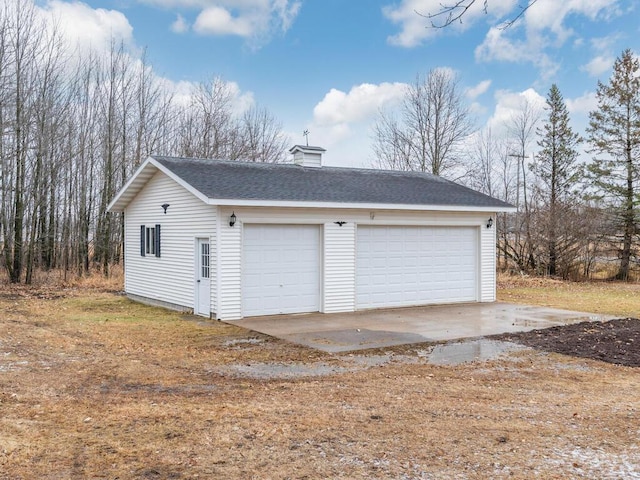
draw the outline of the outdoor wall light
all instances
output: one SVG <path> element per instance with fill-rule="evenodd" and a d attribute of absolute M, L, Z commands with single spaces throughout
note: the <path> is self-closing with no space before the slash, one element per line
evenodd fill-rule
<path fill-rule="evenodd" d="M 163 208 L 164 212 L 165 215 L 167 212 L 167 210 L 170 205 L 171 204 L 165 203 L 164 204 L 160 206 Z"/>
<path fill-rule="evenodd" d="M 494 218 L 490 217 L 487 222 L 486 227 L 488 229 L 490 229 L 492 227 L 493 223 L 493 219 Z"/>
<path fill-rule="evenodd" d="M 237 217 L 236 216 L 234 212 L 233 212 L 229 218 L 229 226 L 232 227 L 235 225 Z"/>

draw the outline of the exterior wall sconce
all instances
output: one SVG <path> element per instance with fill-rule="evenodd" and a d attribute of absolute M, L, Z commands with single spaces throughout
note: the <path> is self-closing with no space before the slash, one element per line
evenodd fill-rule
<path fill-rule="evenodd" d="M 160 206 L 163 208 L 164 212 L 165 215 L 167 212 L 167 210 L 170 205 L 171 204 L 165 203 L 164 204 Z"/>
<path fill-rule="evenodd" d="M 492 227 L 493 223 L 493 219 L 494 218 L 490 217 L 487 222 L 486 227 L 488 229 L 490 229 Z"/>
<path fill-rule="evenodd" d="M 333 222 L 336 224 L 340 226 L 340 227 L 347 223 L 348 222 L 342 221 L 335 221 L 337 222 Z"/>
<path fill-rule="evenodd" d="M 229 218 L 229 226 L 233 228 L 236 222 L 237 218 L 234 212 L 233 212 Z"/>

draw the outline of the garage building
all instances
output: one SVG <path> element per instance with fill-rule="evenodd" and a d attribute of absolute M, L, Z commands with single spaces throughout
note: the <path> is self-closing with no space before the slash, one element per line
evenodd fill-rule
<path fill-rule="evenodd" d="M 463 302 L 495 302 L 496 277 L 494 220 L 497 212 L 515 211 L 511 205 L 447 180 L 425 173 L 329 167 L 322 166 L 322 148 L 295 145 L 292 149 L 293 164 L 269 164 L 156 156 L 148 157 L 109 205 L 111 212 L 125 212 L 125 292 L 134 299 L 228 321 L 250 316 L 315 312 L 346 312 L 366 309 Z"/>

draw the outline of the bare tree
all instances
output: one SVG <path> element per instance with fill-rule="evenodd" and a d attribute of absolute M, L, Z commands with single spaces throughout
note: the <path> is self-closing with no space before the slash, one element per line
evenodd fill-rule
<path fill-rule="evenodd" d="M 498 159 L 501 153 L 505 148 L 504 142 L 497 140 L 494 136 L 490 127 L 478 132 L 472 145 L 469 153 L 470 161 L 469 167 L 465 176 L 467 184 L 471 187 L 488 195 L 496 197 L 501 196 L 506 200 L 506 193 L 500 192 L 499 185 L 499 180 L 501 172 L 499 167 L 500 163 Z"/>
<path fill-rule="evenodd" d="M 408 87 L 401 108 L 401 121 L 397 121 L 384 112 L 380 112 L 374 135 L 374 151 L 379 165 L 389 168 L 427 172 L 437 175 L 443 175 L 460 165 L 460 147 L 473 131 L 473 127 L 468 109 L 461 94 L 455 74 L 445 69 L 436 69 L 430 71 L 426 78 L 418 75 L 414 84 Z"/>
<path fill-rule="evenodd" d="M 430 21 L 431 28 L 445 28 L 457 22 L 462 23 L 463 18 L 478 0 L 457 0 L 450 3 L 441 3 L 439 12 L 425 14 L 417 12 L 420 15 L 426 18 Z M 499 29 L 505 29 L 511 26 L 520 18 L 521 18 L 530 7 L 538 1 L 536 0 L 527 0 L 526 4 L 520 8 L 516 15 L 502 23 Z M 485 15 L 488 14 L 489 6 L 489 0 L 483 0 L 482 10 Z"/>
<path fill-rule="evenodd" d="M 540 110 L 525 99 L 519 112 L 512 117 L 507 127 L 512 143 L 509 155 L 516 160 L 515 204 L 518 211 L 511 217 L 514 245 L 508 247 L 513 253 L 513 257 L 520 269 L 524 270 L 536 268 L 536 256 L 534 252 L 536 247 L 533 245 L 531 231 L 532 214 L 531 209 L 532 202 L 529 194 L 530 186 L 527 181 L 526 173 L 527 169 L 527 150 L 535 132 L 537 123 L 540 117 Z"/>
<path fill-rule="evenodd" d="M 33 282 L 38 269 L 60 268 L 82 275 L 97 267 L 107 276 L 113 263 L 119 261 L 122 250 L 123 228 L 122 216 L 107 213 L 106 206 L 142 160 L 152 153 L 183 154 L 273 162 L 283 159 L 287 147 L 281 124 L 263 107 L 240 112 L 235 109 L 235 90 L 219 79 L 203 83 L 193 91 L 191 108 L 180 107 L 146 62 L 146 57 L 133 57 L 122 42 L 113 41 L 108 54 L 69 52 L 55 25 L 49 25 L 37 15 L 34 0 L 6 0 L 0 4 L 0 260 L 10 282 Z"/>
<path fill-rule="evenodd" d="M 411 147 L 409 142 L 404 141 L 404 135 L 396 119 L 392 116 L 386 113 L 381 112 L 374 126 L 373 139 L 374 140 L 373 147 L 375 158 L 375 165 L 380 168 L 393 170 L 408 171 L 413 170 L 411 158 Z"/>
<path fill-rule="evenodd" d="M 2 106 L 7 108 L 7 130 L 11 132 L 8 148 L 4 152 L 9 158 L 2 173 L 12 177 L 11 192 L 6 198 L 10 202 L 2 208 L 9 208 L 9 215 L 3 225 L 7 230 L 3 247 L 6 267 L 9 274 L 9 280 L 13 283 L 20 282 L 23 275 L 25 246 L 25 221 L 28 213 L 28 199 L 25 195 L 28 175 L 28 156 L 30 148 L 33 109 L 31 103 L 36 75 L 39 52 L 42 45 L 41 39 L 44 31 L 42 23 L 38 21 L 33 3 L 20 4 L 16 1 L 5 2 L 1 12 L 3 27 L 3 32 L 6 36 L 3 43 L 6 48 L 5 62 L 2 66 L 7 79 L 10 92 L 7 104 Z"/>
<path fill-rule="evenodd" d="M 286 152 L 289 145 L 290 141 L 282 132 L 282 125 L 271 115 L 267 109 L 259 107 L 252 107 L 243 114 L 241 121 L 242 159 L 251 162 L 276 163 L 286 160 Z"/>
<path fill-rule="evenodd" d="M 237 148 L 233 148 L 237 131 L 237 125 L 234 120 L 232 107 L 233 93 L 229 85 L 219 77 L 215 77 L 206 82 L 199 83 L 192 95 L 191 104 L 183 110 L 181 129 L 180 154 L 189 157 L 218 158 L 237 159 L 240 153 Z"/>

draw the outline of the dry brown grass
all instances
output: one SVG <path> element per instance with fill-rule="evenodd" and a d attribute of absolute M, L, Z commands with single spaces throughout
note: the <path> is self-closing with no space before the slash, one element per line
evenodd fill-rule
<path fill-rule="evenodd" d="M 316 352 L 220 323 L 139 305 L 111 293 L 70 288 L 55 296 L 51 292 L 0 290 L 0 479 L 138 478 L 559 478 L 640 478 L 640 388 L 637 369 L 527 351 L 502 360 L 451 367 L 428 365 L 410 349 L 385 365 L 371 368 L 357 367 L 350 355 L 337 356 Z M 251 364 L 285 367 L 325 365 L 345 368 L 345 372 L 324 376 L 255 378 L 232 375 L 223 368 Z M 529 286 L 523 286 L 523 298 L 534 298 Z M 562 283 L 543 287 L 563 291 Z M 517 286 L 511 286 L 508 295 L 517 296 Z"/>
<path fill-rule="evenodd" d="M 89 274 L 80 276 L 73 272 L 59 269 L 47 270 L 37 270 L 34 275 L 33 286 L 26 287 L 30 289 L 35 288 L 43 289 L 48 288 L 56 289 L 63 288 L 76 288 L 107 291 L 122 291 L 124 283 L 124 274 L 122 265 L 111 265 L 109 275 L 105 276 L 102 272 L 94 268 Z M 3 278 L 6 287 L 7 279 Z"/>
<path fill-rule="evenodd" d="M 581 282 L 568 282 L 546 278 L 500 275 L 498 282 L 498 300 L 503 301 L 547 306 L 572 310 L 596 313 L 616 315 L 623 317 L 640 317 L 640 283 L 613 282 L 605 281 Z"/>

